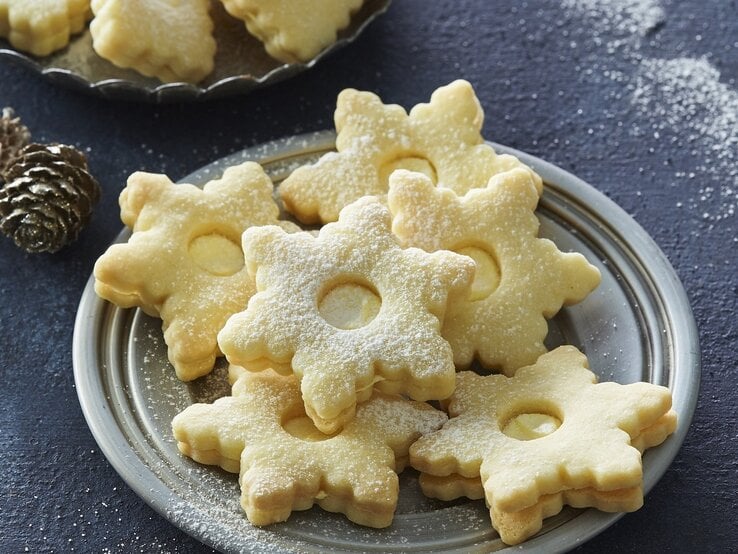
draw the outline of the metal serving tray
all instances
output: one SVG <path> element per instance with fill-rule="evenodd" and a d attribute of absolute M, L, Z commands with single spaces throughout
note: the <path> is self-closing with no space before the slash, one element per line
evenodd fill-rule
<path fill-rule="evenodd" d="M 239 94 L 292 77 L 314 66 L 331 53 L 354 41 L 369 23 L 388 9 L 391 0 L 366 0 L 362 7 L 352 18 L 350 25 L 339 33 L 337 41 L 308 62 L 285 64 L 270 57 L 260 42 L 246 31 L 243 21 L 230 17 L 219 2 L 214 2 L 211 13 L 215 24 L 214 35 L 218 45 L 214 71 L 202 82 L 197 85 L 183 82 L 165 84 L 154 78 L 146 77 L 130 69 L 122 69 L 103 59 L 94 52 L 89 29 L 73 37 L 68 47 L 45 57 L 35 57 L 12 48 L 6 40 L 0 38 L 0 57 L 23 65 L 62 85 L 116 99 L 158 102 L 178 102 L 209 99 Z"/>
<path fill-rule="evenodd" d="M 74 333 L 74 371 L 79 400 L 91 430 L 106 457 L 124 479 L 149 505 L 179 528 L 222 552 L 325 552 L 336 551 L 389 552 L 483 552 L 496 551 L 549 553 L 570 550 L 615 522 L 622 515 L 566 508 L 557 516 L 547 519 L 540 534 L 519 546 L 507 548 L 493 530 L 483 501 L 460 500 L 446 503 L 425 498 L 417 485 L 417 474 L 409 469 L 402 474 L 400 500 L 393 526 L 379 531 L 353 525 L 343 515 L 327 513 L 316 507 L 293 514 L 287 522 L 263 528 L 252 527 L 240 508 L 237 476 L 210 466 L 200 465 L 179 454 L 169 426 L 173 416 L 194 402 L 208 402 L 229 393 L 224 362 L 210 375 L 191 383 L 179 382 L 168 362 L 159 321 L 144 315 L 140 310 L 117 308 L 95 296 L 91 276 L 80 302 Z M 699 345 L 694 321 L 684 290 L 664 254 L 636 222 L 602 193 L 565 171 L 532 156 L 494 144 L 497 151 L 515 154 L 537 170 L 547 184 L 537 212 L 541 222 L 541 235 L 553 239 L 562 250 L 578 250 L 602 271 L 602 283 L 584 302 L 565 309 L 550 322 L 549 347 L 566 342 L 582 348 L 600 379 L 624 383 L 644 381 L 670 386 L 679 420 L 678 430 L 665 443 L 644 453 L 644 488 L 649 491 L 667 469 L 684 439 L 695 407 L 699 383 Z M 292 169 L 334 148 L 334 134 L 328 132 L 292 137 L 245 150 L 212 163 L 183 180 L 199 184 L 218 176 L 226 167 L 247 160 L 260 161 L 276 183 L 285 178 Z M 124 229 L 116 240 L 125 241 L 130 233 Z"/>

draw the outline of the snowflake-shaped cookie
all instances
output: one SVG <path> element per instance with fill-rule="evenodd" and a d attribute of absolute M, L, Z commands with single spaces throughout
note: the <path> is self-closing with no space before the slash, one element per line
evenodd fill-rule
<path fill-rule="evenodd" d="M 336 41 L 337 32 L 349 25 L 351 15 L 361 7 L 363 0 L 301 0 L 297 2 L 293 0 L 221 0 L 222 4 L 231 15 L 244 21 L 249 32 L 264 43 L 265 48 L 271 56 L 285 63 L 307 62 L 328 46 Z"/>
<path fill-rule="evenodd" d="M 402 470 L 411 443 L 420 436 L 440 427 L 447 418 L 445 414 L 427 405 L 376 391 L 370 399 L 358 407 L 355 418 L 335 435 L 324 435 L 314 427 L 305 414 L 298 381 L 295 376 L 281 376 L 269 370 L 258 373 L 246 373 L 235 383 L 232 397 L 224 397 L 211 404 L 193 404 L 173 419 L 173 430 L 181 452 L 202 463 L 216 464 L 231 472 L 240 472 L 241 502 L 249 520 L 257 526 L 286 520 L 292 511 L 308 509 L 315 503 L 329 511 L 345 513 L 353 522 L 373 527 L 386 527 L 391 523 L 398 498 L 398 478 L 396 472 Z"/>
<path fill-rule="evenodd" d="M 317 237 L 305 232 L 289 235 L 277 227 L 249 228 L 242 237 L 248 271 L 255 276 L 257 291 L 245 311 L 231 317 L 217 339 L 229 362 L 255 371 L 270 366 L 282 372 L 292 371 L 299 376 L 308 415 L 323 432 L 333 432 L 352 417 L 357 403 L 369 397 L 375 381 L 383 381 L 386 390 L 405 393 L 415 400 L 441 399 L 452 394 L 455 378 L 451 349 L 439 333 L 449 295 L 465 294 L 473 277 L 474 265 L 471 259 L 449 252 L 427 253 L 418 249 L 402 249 L 391 232 L 389 211 L 376 198 L 366 197 L 343 209 L 339 221 L 323 227 Z"/>
<path fill-rule="evenodd" d="M 623 385 L 612 382 L 596 383 L 596 376 L 586 368 L 586 357 L 573 347 L 563 346 L 540 357 L 536 364 L 521 369 L 511 378 L 501 375 L 479 376 L 470 371 L 458 374 L 456 389 L 449 405 L 450 420 L 442 429 L 419 440 L 411 449 L 411 464 L 422 472 L 440 476 L 456 474 L 466 477 L 481 477 L 490 510 L 502 512 L 516 512 L 534 505 L 545 495 L 559 493 L 564 490 L 593 488 L 599 491 L 611 491 L 642 486 L 641 454 L 631 443 L 631 439 L 658 421 L 671 408 L 671 394 L 667 388 L 647 383 Z M 535 415 L 548 417 L 551 426 L 538 439 L 520 440 L 510 431 L 517 419 Z"/>
<path fill-rule="evenodd" d="M 213 70 L 216 42 L 212 35 L 213 23 L 209 14 L 210 0 L 92 0 L 92 7 L 95 17 L 90 26 L 94 49 L 102 57 L 120 67 L 134 69 L 144 75 L 156 77 L 165 82 L 187 81 L 197 83 Z"/>
<path fill-rule="evenodd" d="M 90 14 L 90 0 L 0 0 L 0 36 L 7 38 L 14 47 L 38 56 L 44 56 L 65 47 L 69 43 L 70 35 L 82 31 Z"/>
<path fill-rule="evenodd" d="M 467 368 L 476 356 L 484 366 L 499 368 L 509 376 L 519 367 L 533 363 L 546 350 L 543 342 L 548 332 L 546 319 L 556 314 L 562 306 L 580 301 L 599 284 L 601 273 L 579 253 L 561 253 L 551 240 L 538 238 L 539 222 L 534 212 L 539 197 L 537 188 L 528 170 L 518 168 L 493 176 L 486 188 L 475 189 L 460 198 L 451 190 L 436 187 L 422 174 L 399 170 L 392 175 L 388 200 L 393 216 L 393 231 L 404 245 L 422 248 L 428 251 L 447 249 L 472 257 L 478 265 L 470 297 L 449 306 L 442 333 L 452 346 L 456 367 Z"/>
<path fill-rule="evenodd" d="M 564 505 L 580 508 L 592 507 L 605 512 L 630 512 L 639 509 L 643 503 L 643 491 L 641 485 L 617 490 L 600 491 L 592 487 L 581 489 L 569 489 L 553 494 L 543 495 L 536 504 L 515 512 L 507 512 L 495 509 L 490 510 L 492 525 L 499 533 L 504 543 L 511 544 L 519 544 L 542 529 L 544 519 L 560 512 Z M 463 477 L 457 474 L 442 476 L 420 473 L 419 483 L 424 494 L 430 497 L 448 501 L 463 497 L 477 499 L 486 498 L 480 477 Z M 675 430 L 677 422 L 676 412 L 670 410 L 652 425 L 641 431 L 631 439 L 631 445 L 641 451 L 659 445 Z M 538 437 L 535 428 L 527 428 L 524 423 L 518 425 L 517 429 L 527 429 L 526 436 L 515 435 L 519 440 L 532 440 Z M 538 413 L 538 425 L 546 417 Z M 509 426 L 505 426 L 509 436 Z"/>
<path fill-rule="evenodd" d="M 285 207 L 302 221 L 308 223 L 335 221 L 342 207 L 365 195 L 383 195 L 387 192 L 389 175 L 396 169 L 403 168 L 426 173 L 438 184 L 462 194 L 473 188 L 484 187 L 492 175 L 516 167 L 526 167 L 512 155 L 497 155 L 491 146 L 485 144 L 480 133 L 483 121 L 483 112 L 470 84 L 462 79 L 435 90 L 428 104 L 418 104 L 408 113 L 399 105 L 385 105 L 375 94 L 348 89 L 339 93 L 335 115 L 337 153 L 327 153 L 315 164 L 298 168 L 278 188 Z M 542 186 L 540 178 L 530 171 L 539 192 Z"/>
<path fill-rule="evenodd" d="M 419 483 L 424 494 L 430 497 L 448 501 L 463 497 L 474 499 L 484 498 L 484 491 L 480 476 L 464 477 L 458 474 L 451 474 L 443 476 L 421 473 L 419 477 Z M 648 449 L 659 445 L 675 431 L 677 424 L 677 413 L 673 410 L 669 410 L 652 425 L 642 430 L 638 434 L 631 438 L 631 446 L 638 449 L 641 453 Z M 507 426 L 506 433 L 510 436 L 519 440 L 533 440 L 541 437 L 537 435 L 535 428 L 528 428 L 526 433 L 522 435 L 518 433 L 510 433 L 511 426 Z M 517 429 L 528 427 L 524 423 L 519 424 L 521 418 L 516 419 Z M 547 417 L 538 414 L 541 420 Z"/>
<path fill-rule="evenodd" d="M 122 307 L 140 306 L 147 314 L 161 317 L 170 360 L 180 379 L 187 381 L 209 373 L 219 352 L 216 337 L 229 315 L 244 309 L 254 290 L 253 282 L 245 268 L 240 242 L 242 232 L 251 225 L 277 224 L 278 208 L 272 197 L 272 182 L 257 163 L 248 162 L 227 169 L 220 180 L 211 181 L 201 189 L 192 185 L 175 185 L 166 176 L 139 172 L 132 174 L 120 197 L 122 221 L 134 231 L 127 243 L 112 245 L 95 264 L 95 290 L 102 297 Z"/>

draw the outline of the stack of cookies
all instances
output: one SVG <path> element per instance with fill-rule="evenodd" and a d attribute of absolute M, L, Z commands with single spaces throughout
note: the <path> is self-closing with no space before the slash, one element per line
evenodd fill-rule
<path fill-rule="evenodd" d="M 543 520 L 568 505 L 629 512 L 643 504 L 641 450 L 660 444 L 677 427 L 669 389 L 651 384 L 597 383 L 584 355 L 570 345 L 546 352 L 547 321 L 564 306 L 580 302 L 599 284 L 600 272 L 580 254 L 560 251 L 553 242 L 539 237 L 535 210 L 544 186 L 539 176 L 513 156 L 497 154 L 480 136 L 484 114 L 469 82 L 455 80 L 409 111 L 383 103 L 375 94 L 346 89 L 338 96 L 336 151 L 294 171 L 277 189 L 282 204 L 300 225 L 280 220 L 271 182 L 258 163 L 236 165 L 205 186 L 175 185 L 163 175 L 133 173 L 120 199 L 122 221 L 134 231 L 126 244 L 113 245 L 95 264 L 96 292 L 121 307 L 138 307 L 161 318 L 170 361 L 180 379 L 188 381 L 210 373 L 218 355 L 229 361 L 233 396 L 189 407 L 173 419 L 174 434 L 183 455 L 240 474 L 242 508 L 253 525 L 268 525 L 316 503 L 365 526 L 390 526 L 398 498 L 398 474 L 408 463 L 421 472 L 421 487 L 428 496 L 449 500 L 462 496 L 487 499 L 492 523 L 505 543 L 517 544 L 540 530 Z M 319 224 L 318 232 L 300 228 Z"/>
<path fill-rule="evenodd" d="M 6 37 L 14 47 L 38 56 L 45 56 L 67 46 L 72 35 L 82 32 L 87 21 L 94 18 L 89 26 L 95 52 L 118 67 L 131 68 L 146 76 L 155 77 L 165 82 L 199 82 L 213 70 L 217 45 L 213 35 L 214 24 L 210 13 L 216 0 L 0 0 L 0 37 Z M 287 0 L 219 0 L 228 14 L 244 23 L 249 33 L 261 41 L 269 55 L 283 63 L 299 63 L 308 61 L 336 41 L 338 32 L 349 25 L 352 14 L 361 8 L 364 0 L 302 0 L 298 2 Z"/>

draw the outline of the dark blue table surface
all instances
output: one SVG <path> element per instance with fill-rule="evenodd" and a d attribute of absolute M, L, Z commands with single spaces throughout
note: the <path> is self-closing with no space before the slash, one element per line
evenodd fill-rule
<path fill-rule="evenodd" d="M 87 428 L 76 396 L 71 361 L 72 330 L 78 302 L 94 262 L 121 228 L 116 200 L 129 174 L 137 170 L 164 172 L 177 179 L 215 159 L 248 146 L 296 133 L 331 128 L 336 95 L 345 86 L 375 91 L 386 101 L 409 106 L 426 100 L 435 88 L 461 76 L 472 82 L 486 111 L 485 137 L 541 157 L 577 174 L 617 202 L 650 233 L 671 261 L 686 288 L 699 327 L 703 364 L 699 403 L 687 439 L 669 470 L 646 499 L 645 505 L 578 549 L 582 552 L 729 552 L 738 546 L 737 303 L 738 220 L 738 7 L 735 0 L 610 0 L 450 1 L 396 0 L 387 14 L 371 25 L 357 42 L 333 55 L 305 74 L 251 94 L 203 103 L 160 106 L 107 100 L 57 87 L 31 71 L 5 62 L 0 63 L 0 106 L 13 106 L 40 141 L 68 142 L 88 151 L 91 170 L 99 179 L 105 192 L 89 226 L 77 242 L 55 255 L 28 255 L 0 236 L 0 552 L 206 552 L 210 550 L 171 525 L 136 496 L 108 464 Z"/>

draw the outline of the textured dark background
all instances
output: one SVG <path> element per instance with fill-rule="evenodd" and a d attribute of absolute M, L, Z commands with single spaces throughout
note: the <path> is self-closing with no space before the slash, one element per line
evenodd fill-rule
<path fill-rule="evenodd" d="M 141 169 L 181 177 L 219 157 L 257 143 L 297 133 L 331 127 L 335 96 L 345 86 L 376 91 L 384 100 L 409 107 L 428 98 L 433 89 L 461 76 L 473 83 L 486 112 L 485 137 L 544 158 L 582 177 L 624 207 L 654 238 L 672 262 L 687 291 L 699 326 L 703 365 L 699 405 L 684 447 L 641 508 L 580 548 L 579 552 L 729 552 L 738 545 L 738 453 L 736 339 L 738 233 L 734 211 L 738 190 L 738 8 L 735 1 L 579 1 L 396 0 L 388 13 L 371 25 L 356 43 L 336 53 L 307 74 L 248 95 L 204 103 L 160 106 L 108 101 L 57 87 L 26 69 L 0 62 L 0 106 L 13 106 L 39 140 L 67 142 L 88 150 L 91 171 L 99 177 L 105 193 L 91 223 L 78 242 L 55 255 L 27 255 L 0 237 L 0 552 L 209 552 L 156 514 L 124 484 L 100 452 L 85 423 L 76 396 L 71 365 L 71 343 L 76 306 L 94 262 L 121 227 L 116 199 L 129 173 Z"/>

